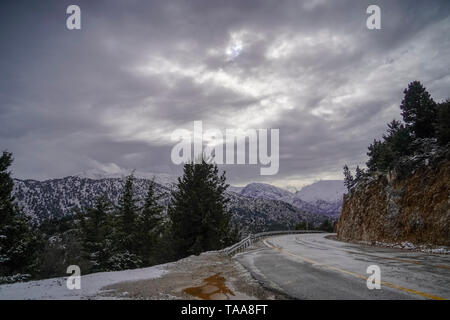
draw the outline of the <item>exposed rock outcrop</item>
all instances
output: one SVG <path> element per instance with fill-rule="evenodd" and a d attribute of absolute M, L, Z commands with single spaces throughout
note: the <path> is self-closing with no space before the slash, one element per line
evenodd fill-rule
<path fill-rule="evenodd" d="M 426 244 L 450 246 L 450 161 L 446 160 L 433 167 L 424 167 L 417 170 L 406 178 L 397 179 L 395 174 L 380 175 L 376 178 L 359 183 L 345 196 L 342 211 L 336 227 L 338 239 L 346 241 L 393 242 L 408 241 L 417 244 Z"/>

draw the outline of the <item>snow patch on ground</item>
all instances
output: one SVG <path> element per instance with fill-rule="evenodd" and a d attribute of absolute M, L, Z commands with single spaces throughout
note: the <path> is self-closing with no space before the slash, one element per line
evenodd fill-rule
<path fill-rule="evenodd" d="M 450 254 L 450 248 L 445 246 L 438 247 L 430 245 L 419 245 L 406 241 L 399 243 L 389 243 L 377 241 L 376 242 L 358 241 L 358 243 L 369 245 L 375 245 L 375 246 L 406 250 L 422 252 L 426 253 L 439 254 Z"/>
<path fill-rule="evenodd" d="M 153 279 L 161 277 L 167 273 L 167 265 L 158 265 L 152 267 L 112 272 L 104 272 L 85 275 L 81 277 L 81 289 L 77 290 L 69 290 L 66 285 L 67 281 L 67 277 L 56 278 L 12 284 L 0 285 L 0 300 L 25 300 L 42 299 L 47 300 L 52 299 L 68 299 L 72 300 L 85 299 L 103 299 L 107 297 L 102 297 L 102 289 L 106 286 L 118 283 L 130 281 Z"/>

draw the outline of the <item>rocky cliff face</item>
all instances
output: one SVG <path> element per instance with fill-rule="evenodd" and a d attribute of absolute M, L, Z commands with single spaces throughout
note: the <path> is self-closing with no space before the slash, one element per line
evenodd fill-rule
<path fill-rule="evenodd" d="M 343 208 L 336 229 L 338 239 L 348 241 L 354 240 L 367 241 L 396 242 L 407 241 L 417 244 L 450 245 L 450 161 L 446 160 L 433 168 L 427 167 L 417 170 L 408 177 L 397 180 L 393 174 L 379 176 L 373 180 L 363 182 L 354 187 L 344 198 Z"/>

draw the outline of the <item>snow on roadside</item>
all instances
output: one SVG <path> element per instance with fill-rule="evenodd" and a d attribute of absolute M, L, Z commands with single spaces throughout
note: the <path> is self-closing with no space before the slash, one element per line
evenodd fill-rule
<path fill-rule="evenodd" d="M 47 300 L 60 299 L 68 299 L 72 300 L 85 299 L 101 299 L 102 288 L 106 286 L 122 282 L 140 280 L 153 279 L 161 277 L 168 272 L 167 265 L 159 265 L 151 267 L 145 268 L 111 272 L 102 272 L 81 276 L 81 289 L 69 290 L 66 285 L 67 277 L 56 278 L 26 282 L 10 284 L 0 285 L 0 300 L 18 300 L 41 299 Z"/>
<path fill-rule="evenodd" d="M 374 245 L 376 246 L 390 248 L 407 250 L 427 253 L 436 254 L 450 254 L 450 247 L 444 246 L 426 245 L 422 244 L 420 245 L 416 244 L 406 241 L 399 243 L 390 243 L 377 241 L 373 242 L 367 241 L 353 241 L 356 243 L 367 245 Z"/>
<path fill-rule="evenodd" d="M 449 254 L 450 252 L 449 248 L 445 246 L 438 247 L 429 245 L 417 245 L 410 242 L 406 241 L 399 243 L 390 243 L 380 242 L 376 241 L 375 245 L 380 246 L 407 250 L 416 251 L 435 254 Z"/>

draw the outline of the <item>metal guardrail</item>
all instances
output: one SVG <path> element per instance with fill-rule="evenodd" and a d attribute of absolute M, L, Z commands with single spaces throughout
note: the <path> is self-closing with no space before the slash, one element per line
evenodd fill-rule
<path fill-rule="evenodd" d="M 237 253 L 244 251 L 248 247 L 262 238 L 269 236 L 289 234 L 294 234 L 317 233 L 324 233 L 324 231 L 310 230 L 285 230 L 283 231 L 273 231 L 263 232 L 255 234 L 251 234 L 246 237 L 237 243 L 231 246 L 221 250 L 221 252 L 231 256 L 235 255 Z"/>

